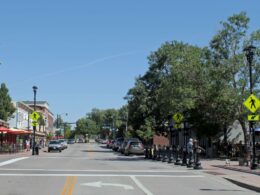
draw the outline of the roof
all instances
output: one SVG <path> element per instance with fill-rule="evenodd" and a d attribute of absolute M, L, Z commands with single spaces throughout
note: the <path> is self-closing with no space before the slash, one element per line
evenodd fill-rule
<path fill-rule="evenodd" d="M 36 101 L 37 106 L 38 105 L 42 105 L 47 104 L 49 106 L 48 102 L 46 101 Z M 34 101 L 21 101 L 25 104 L 30 105 L 34 105 Z"/>

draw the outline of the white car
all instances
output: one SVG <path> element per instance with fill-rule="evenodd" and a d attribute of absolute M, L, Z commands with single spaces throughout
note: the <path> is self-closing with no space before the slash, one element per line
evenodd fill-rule
<path fill-rule="evenodd" d="M 59 139 L 58 141 L 59 141 L 62 147 L 62 149 L 64 149 L 68 148 L 68 146 L 67 141 L 63 139 Z"/>

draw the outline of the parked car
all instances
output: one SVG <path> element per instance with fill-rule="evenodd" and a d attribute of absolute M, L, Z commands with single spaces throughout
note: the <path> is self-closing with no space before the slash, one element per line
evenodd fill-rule
<path fill-rule="evenodd" d="M 114 151 L 118 151 L 121 145 L 124 140 L 124 138 L 117 138 L 114 143 L 112 147 L 112 148 Z"/>
<path fill-rule="evenodd" d="M 126 148 L 125 146 L 124 153 L 125 155 L 134 154 L 143 155 L 144 153 L 144 146 L 141 141 L 131 140 L 130 139 L 127 143 Z"/>
<path fill-rule="evenodd" d="M 62 147 L 59 141 L 57 140 L 51 140 L 50 142 L 49 140 L 48 148 L 48 152 L 54 151 L 58 151 L 61 152 L 62 148 Z"/>
<path fill-rule="evenodd" d="M 118 150 L 120 152 L 123 154 L 124 154 L 126 146 L 127 146 L 128 141 L 132 140 L 133 141 L 141 141 L 137 138 L 127 138 L 129 139 L 124 139 L 124 140 L 121 144 Z"/>
<path fill-rule="evenodd" d="M 108 140 L 106 144 L 107 148 L 112 148 L 113 145 L 115 141 L 113 140 Z"/>
<path fill-rule="evenodd" d="M 77 143 L 84 143 L 84 140 L 80 138 L 80 139 L 77 140 Z"/>
<path fill-rule="evenodd" d="M 75 142 L 75 140 L 73 139 L 69 139 L 67 143 L 70 144 L 74 144 Z"/>
<path fill-rule="evenodd" d="M 67 144 L 66 140 L 62 139 L 60 139 L 58 140 L 62 147 L 62 149 L 64 149 L 68 148 L 68 144 Z"/>

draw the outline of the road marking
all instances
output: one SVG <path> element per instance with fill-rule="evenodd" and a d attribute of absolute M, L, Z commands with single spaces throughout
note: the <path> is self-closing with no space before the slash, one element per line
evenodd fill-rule
<path fill-rule="evenodd" d="M 69 188 L 68 195 L 72 195 L 72 191 L 75 183 L 76 178 L 75 175 L 72 179 L 72 181 Z"/>
<path fill-rule="evenodd" d="M 70 174 L 37 174 L 16 174 L 6 173 L 2 173 L 0 176 L 18 176 L 41 177 L 47 177 L 45 176 L 52 177 L 64 177 L 68 176 L 85 177 L 127 177 L 131 176 L 140 177 L 156 177 L 173 178 L 202 178 L 206 176 L 200 175 L 141 175 L 125 174 L 119 175 L 121 174 Z"/>
<path fill-rule="evenodd" d="M 61 169 L 18 169 L 0 168 L 0 171 L 4 170 L 13 171 L 42 171 L 59 172 L 93 172 L 123 172 L 146 173 L 186 173 L 191 171 L 179 170 L 159 170 L 161 169 L 153 170 L 99 170 L 92 170 L 94 169 L 88 170 L 70 169 L 65 169 L 67 170 Z"/>
<path fill-rule="evenodd" d="M 139 180 L 134 176 L 130 176 L 130 177 L 141 190 L 147 195 L 153 195 Z"/>
<path fill-rule="evenodd" d="M 0 166 L 2 166 L 16 162 L 22 160 L 30 158 L 28 157 L 19 157 L 21 158 L 17 158 L 5 161 L 0 163 Z"/>
<path fill-rule="evenodd" d="M 65 195 L 67 191 L 67 188 L 69 184 L 70 180 L 71 177 L 69 175 L 66 180 L 66 182 L 63 188 L 62 195 Z"/>
<path fill-rule="evenodd" d="M 75 176 L 71 177 L 72 176 L 68 176 L 66 180 L 66 182 L 63 188 L 61 195 L 67 195 L 65 194 L 72 195 L 72 192 L 76 178 Z"/>
<path fill-rule="evenodd" d="M 123 184 L 107 183 L 102 183 L 102 181 L 97 181 L 99 182 L 82 183 L 79 185 L 84 186 L 88 186 L 101 188 L 103 186 L 111 186 L 118 187 L 122 187 L 126 190 L 132 190 L 134 189 L 133 186 Z"/>
<path fill-rule="evenodd" d="M 88 159 L 93 159 L 93 152 L 90 152 L 94 149 L 93 148 L 90 144 L 90 149 L 86 149 L 89 151 L 87 151 L 87 155 Z"/>

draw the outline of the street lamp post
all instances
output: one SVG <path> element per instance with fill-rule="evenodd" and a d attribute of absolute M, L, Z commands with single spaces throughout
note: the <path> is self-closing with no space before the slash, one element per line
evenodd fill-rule
<path fill-rule="evenodd" d="M 62 118 L 61 119 L 61 115 L 65 114 L 67 117 L 68 113 L 63 113 L 61 114 L 57 114 L 57 126 L 56 124 L 57 128 L 60 128 L 60 124 L 61 126 L 60 122 Z M 64 138 L 65 136 L 65 123 L 64 125 Z M 60 137 L 61 135 L 61 128 L 60 130 Z"/>
<path fill-rule="evenodd" d="M 253 60 L 255 47 L 252 45 L 250 45 L 245 48 L 244 49 L 248 63 L 249 67 L 249 71 L 250 87 L 250 94 L 253 94 L 252 74 L 252 62 Z M 255 132 L 254 125 L 253 121 L 249 121 L 249 126 L 250 132 L 252 135 L 252 145 L 253 153 L 252 158 L 251 169 L 256 169 L 257 167 L 256 158 L 255 141 Z"/>
<path fill-rule="evenodd" d="M 33 144 L 32 155 L 35 155 L 35 137 L 36 127 L 34 124 L 33 129 Z M 37 86 L 33 86 L 34 98 L 34 113 L 36 110 L 36 98 L 37 88 L 38 90 Z"/>

